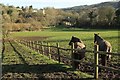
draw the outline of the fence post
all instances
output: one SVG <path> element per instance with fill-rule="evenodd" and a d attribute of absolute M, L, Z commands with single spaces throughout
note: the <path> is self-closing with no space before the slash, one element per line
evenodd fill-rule
<path fill-rule="evenodd" d="M 27 41 L 25 39 L 25 45 L 27 48 Z"/>
<path fill-rule="evenodd" d="M 33 49 L 33 42 L 31 40 L 31 49 Z"/>
<path fill-rule="evenodd" d="M 25 46 L 24 42 L 24 38 L 22 41 L 23 46 L 24 44 Z"/>
<path fill-rule="evenodd" d="M 44 49 L 43 42 L 41 42 L 42 54 L 44 54 Z"/>
<path fill-rule="evenodd" d="M 30 49 L 30 41 L 28 41 L 28 46 Z"/>
<path fill-rule="evenodd" d="M 74 59 L 74 43 L 72 43 L 71 48 L 71 58 Z M 74 69 L 75 67 L 75 65 L 73 60 L 71 62 L 73 63 L 71 63 L 73 67 Z"/>
<path fill-rule="evenodd" d="M 57 47 L 58 59 L 58 60 L 60 64 L 60 54 L 59 47 L 59 43 L 56 43 Z"/>
<path fill-rule="evenodd" d="M 29 41 L 29 46 L 31 50 L 31 41 Z"/>
<path fill-rule="evenodd" d="M 51 58 L 50 47 L 49 48 L 50 45 L 51 44 L 47 43 L 48 49 L 48 54 L 50 60 Z"/>
<path fill-rule="evenodd" d="M 25 40 L 23 38 L 23 43 L 25 46 Z"/>
<path fill-rule="evenodd" d="M 24 44 L 26 47 L 26 40 L 24 40 Z"/>
<path fill-rule="evenodd" d="M 20 44 L 22 44 L 22 40 L 20 40 Z"/>
<path fill-rule="evenodd" d="M 94 45 L 94 59 L 95 67 L 94 78 L 97 79 L 98 79 L 98 54 L 99 56 L 98 52 L 95 51 L 99 51 L 99 46 L 98 45 Z"/>
<path fill-rule="evenodd" d="M 33 41 L 33 49 L 35 52 L 35 41 Z"/>
<path fill-rule="evenodd" d="M 20 45 L 21 44 L 21 40 L 19 40 Z"/>
<path fill-rule="evenodd" d="M 22 38 L 22 43 L 24 46 L 24 40 Z"/>
<path fill-rule="evenodd" d="M 39 54 L 39 44 L 38 46 L 39 42 L 38 40 L 36 43 L 36 49 Z"/>
<path fill-rule="evenodd" d="M 27 40 L 25 40 L 25 45 L 27 48 Z"/>
<path fill-rule="evenodd" d="M 29 41 L 25 41 L 27 42 L 27 48 L 29 44 Z"/>
<path fill-rule="evenodd" d="M 26 39 L 26 45 L 28 48 L 28 41 Z"/>
<path fill-rule="evenodd" d="M 35 46 L 34 50 L 37 51 L 37 41 L 34 41 L 34 46 Z"/>
<path fill-rule="evenodd" d="M 29 42 L 30 41 L 26 41 L 27 45 L 28 48 Z"/>
<path fill-rule="evenodd" d="M 38 41 L 38 45 L 39 43 L 38 48 L 40 54 L 41 52 L 41 43 L 42 42 Z"/>
<path fill-rule="evenodd" d="M 22 41 L 23 46 L 24 44 L 25 46 L 24 42 L 24 38 Z"/>

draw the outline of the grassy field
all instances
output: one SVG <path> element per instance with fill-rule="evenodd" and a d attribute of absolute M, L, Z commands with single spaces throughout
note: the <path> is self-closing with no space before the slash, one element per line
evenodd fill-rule
<path fill-rule="evenodd" d="M 21 78 L 19 79 L 26 80 L 31 80 L 35 79 L 36 80 L 43 79 L 45 80 L 50 79 L 54 78 L 53 79 L 57 78 L 57 79 L 61 78 L 68 79 L 74 78 L 72 79 L 85 78 L 93 78 L 93 76 L 87 74 L 80 71 L 77 71 L 75 70 L 71 67 L 64 64 L 63 63 L 59 64 L 58 61 L 54 61 L 53 59 L 49 59 L 48 57 L 38 53 L 24 46 L 25 45 L 18 44 L 15 42 L 6 40 L 4 44 L 5 44 L 4 47 L 5 45 L 4 53 L 2 55 L 2 79 L 5 80 L 3 79 L 15 80 Z"/>
<path fill-rule="evenodd" d="M 62 29 L 58 28 L 60 29 L 52 28 L 54 29 L 49 29 L 42 31 L 26 32 L 16 32 L 11 34 L 12 37 L 33 37 L 33 40 L 37 40 L 42 41 L 40 40 L 46 41 L 51 43 L 55 43 L 59 42 L 61 47 L 63 47 L 68 48 L 69 46 L 68 44 L 72 36 L 75 36 L 81 39 L 86 45 L 87 49 L 92 50 L 93 50 L 94 42 L 93 44 L 94 38 L 94 33 L 99 33 L 101 37 L 102 37 L 110 42 L 113 48 L 113 52 L 118 52 L 119 48 L 118 50 L 118 31 L 116 30 L 102 30 L 86 29 L 74 29 L 60 28 Z M 45 39 L 44 40 L 40 38 L 35 39 L 37 38 L 35 37 L 49 37 Z"/>
<path fill-rule="evenodd" d="M 88 50 L 94 50 L 94 33 L 99 33 L 101 37 L 102 37 L 106 40 L 107 40 L 111 43 L 112 47 L 112 52 L 120 52 L 119 50 L 120 50 L 118 45 L 119 41 L 118 43 L 118 38 L 120 38 L 118 34 L 118 30 L 104 30 L 88 29 L 84 29 L 72 28 L 74 29 L 70 28 L 72 29 L 64 28 L 51 28 L 53 29 L 48 29 L 41 31 L 25 32 L 16 32 L 11 34 L 11 37 L 21 39 L 25 39 L 29 41 L 29 40 L 40 41 L 48 42 L 52 45 L 55 45 L 56 47 L 56 43 L 59 43 L 60 45 L 60 47 L 66 48 L 70 48 L 70 46 L 68 44 L 72 36 L 75 36 L 79 38 L 85 43 L 87 51 Z M 94 58 L 92 57 L 94 57 L 93 54 L 88 53 L 88 55 L 86 52 L 86 57 L 91 59 L 90 61 L 93 61 Z M 118 61 L 120 60 L 118 56 L 112 56 L 113 61 Z M 89 59 L 87 60 L 89 61 Z M 48 38 L 45 38 L 46 37 Z"/>
<path fill-rule="evenodd" d="M 119 36 L 118 35 L 118 31 L 116 30 L 104 30 L 86 29 L 77 29 L 59 28 L 51 28 L 53 29 L 48 29 L 41 31 L 23 32 L 14 32 L 10 34 L 9 33 L 9 38 L 20 39 L 24 39 L 30 41 L 41 41 L 48 42 L 52 45 L 56 45 L 59 41 L 60 47 L 66 48 L 70 48 L 70 46 L 68 44 L 72 36 L 75 36 L 79 38 L 85 43 L 88 50 L 93 50 L 94 48 L 94 42 L 93 44 L 94 38 L 94 33 L 99 33 L 101 37 L 102 37 L 110 42 L 112 46 L 113 50 L 112 52 L 119 52 L 118 45 L 118 40 Z M 18 65 L 20 68 L 20 69 L 24 67 L 20 64 L 27 64 L 34 65 L 39 64 L 39 60 L 40 62 L 42 58 L 43 63 L 45 60 L 47 64 L 50 63 L 55 63 L 55 64 L 57 63 L 53 61 L 49 61 L 46 57 L 44 60 L 44 57 L 40 58 L 41 56 L 40 54 L 33 52 L 31 52 L 27 47 L 26 49 L 23 45 L 19 46 L 14 43 L 12 43 L 14 46 L 15 47 L 11 49 L 10 46 L 11 45 L 7 43 L 4 45 L 8 46 L 8 49 L 4 50 L 7 51 L 5 55 L 6 57 L 2 58 L 4 59 L 3 63 L 5 67 L 5 69 L 5 71 L 7 71 L 6 69 L 8 69 L 10 68 L 5 66 L 11 64 L 13 65 L 17 63 L 21 65 L 20 66 Z M 93 54 L 89 54 L 91 53 L 87 54 L 86 53 L 86 58 L 80 64 L 81 71 L 85 72 L 90 69 L 92 72 L 93 75 L 93 67 L 87 65 L 87 63 L 93 63 L 94 61 Z M 112 56 L 112 60 L 113 61 L 109 62 L 108 66 L 112 66 L 113 67 L 118 68 L 119 64 L 120 58 L 115 56 Z M 107 76 L 110 76 L 111 74 L 111 77 L 118 76 L 118 74 L 113 75 L 115 74 L 113 73 L 114 74 L 108 72 L 99 74 L 106 78 L 106 74 L 108 74 Z M 74 73 L 76 73 L 82 76 L 82 74 L 75 71 Z M 31 76 L 31 74 L 22 74 L 23 76 L 27 75 Z M 34 72 L 38 73 L 36 69 L 35 70 L 35 72 L 33 69 L 33 73 Z M 32 68 L 29 66 L 25 67 L 24 65 L 25 69 L 26 69 L 28 67 Z M 64 65 L 59 65 L 59 68 L 63 66 Z M 38 69 L 38 67 L 34 66 L 33 67 Z M 19 53 L 16 50 L 20 51 Z M 22 54 L 22 53 L 26 53 L 27 54 Z M 86 75 L 87 74 L 83 75 L 87 77 Z M 18 53 L 16 54 L 15 54 L 16 52 Z M 24 69 L 22 70 L 23 72 L 24 70 Z M 47 74 L 48 76 L 50 75 L 48 74 Z M 22 56 L 22 60 L 21 58 Z M 38 76 L 40 76 L 39 74 Z M 10 53 L 12 54 L 9 54 Z M 28 55 L 30 56 L 27 56 Z M 9 57 L 10 56 L 12 57 Z"/>

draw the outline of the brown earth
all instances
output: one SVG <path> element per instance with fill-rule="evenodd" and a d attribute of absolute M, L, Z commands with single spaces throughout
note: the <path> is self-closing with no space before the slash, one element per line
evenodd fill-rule
<path fill-rule="evenodd" d="M 53 36 L 44 37 L 40 36 L 32 36 L 30 37 L 17 37 L 17 39 L 23 39 L 31 41 L 42 41 L 51 37 Z"/>

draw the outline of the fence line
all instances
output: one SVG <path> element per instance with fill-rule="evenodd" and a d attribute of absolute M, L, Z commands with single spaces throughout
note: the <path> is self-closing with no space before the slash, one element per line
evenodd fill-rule
<path fill-rule="evenodd" d="M 16 40 L 17 42 L 25 45 L 25 46 L 37 51 L 38 52 L 40 53 L 40 49 L 42 54 L 46 54 L 43 52 L 45 52 L 44 47 L 47 47 L 48 52 L 47 56 L 49 56 L 50 60 L 52 56 L 53 57 L 57 56 L 57 59 L 56 59 L 59 63 L 63 60 L 61 59 L 64 58 L 72 61 L 71 64 L 74 68 L 73 63 L 74 61 L 79 62 L 81 62 L 81 60 L 79 60 L 71 58 L 65 57 L 67 56 L 60 55 L 60 50 L 69 51 L 71 51 L 71 57 L 73 57 L 74 50 L 75 51 L 78 49 L 74 49 L 74 46 L 72 44 L 71 49 L 69 49 L 61 48 L 59 45 L 59 43 L 56 43 L 56 46 L 51 46 L 48 42 L 45 46 L 45 44 L 43 44 L 43 42 L 36 41 L 32 41 L 20 40 Z M 94 53 L 94 64 L 91 65 L 94 65 L 95 70 L 94 74 L 94 78 L 98 79 L 98 68 L 108 69 L 106 70 L 114 71 L 120 73 L 120 69 L 116 69 L 111 67 L 102 66 L 98 64 L 98 57 L 99 59 L 98 54 L 105 54 L 105 53 L 109 55 L 111 55 L 120 56 L 120 53 L 106 52 L 97 50 L 99 49 L 99 46 L 98 45 L 94 45 L 94 51 L 90 50 L 80 50 L 80 52 L 89 52 Z M 57 54 L 53 54 L 49 51 L 51 51 L 51 48 L 56 48 L 57 50 Z"/>
<path fill-rule="evenodd" d="M 111 52 L 99 51 L 86 50 L 80 50 L 80 52 L 88 52 L 95 53 L 96 52 L 100 54 L 104 54 L 105 53 L 109 55 L 115 55 L 118 56 L 116 55 L 120 56 L 120 51 L 119 53 L 117 52 Z M 74 49 L 70 48 L 72 49 L 67 49 L 55 46 L 49 46 L 51 45 L 47 46 L 49 45 L 38 44 L 34 44 L 37 45 L 47 47 L 49 47 L 58 48 L 62 50 L 67 50 L 65 51 L 70 50 L 74 50 L 75 51 L 79 49 Z"/>

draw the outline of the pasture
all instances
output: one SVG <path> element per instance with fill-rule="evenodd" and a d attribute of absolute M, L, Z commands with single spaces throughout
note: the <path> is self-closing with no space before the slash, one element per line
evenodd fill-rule
<path fill-rule="evenodd" d="M 66 29 L 54 29 L 41 31 L 27 32 L 19 32 L 13 33 L 9 36 L 16 38 L 19 38 L 29 40 L 39 41 L 37 40 L 49 42 L 53 44 L 59 42 L 61 47 L 63 47 L 68 48 L 69 46 L 68 44 L 72 36 L 75 36 L 81 39 L 86 45 L 87 49 L 92 50 L 93 50 L 94 42 L 93 44 L 94 38 L 94 33 L 99 33 L 101 37 L 102 37 L 110 42 L 113 48 L 113 52 L 118 52 L 119 48 L 118 50 L 118 40 L 119 36 L 118 35 L 118 31 L 116 30 L 96 30 L 92 29 L 94 30 L 88 29 L 69 29 L 71 30 L 64 28 Z"/>
<path fill-rule="evenodd" d="M 9 38 L 11 39 L 14 38 L 12 39 L 16 39 L 20 40 L 18 39 L 24 40 L 22 39 L 29 41 L 39 41 L 48 42 L 52 45 L 56 45 L 56 43 L 59 43 L 60 47 L 65 48 L 70 48 L 70 46 L 68 44 L 72 36 L 75 36 L 79 38 L 85 43 L 87 50 L 93 50 L 94 48 L 94 42 L 93 44 L 94 38 L 94 33 L 99 33 L 101 37 L 102 37 L 110 42 L 112 46 L 112 52 L 119 52 L 118 39 L 118 31 L 116 30 L 102 30 L 86 29 L 75 29 L 59 28 L 60 29 L 52 28 L 54 29 L 49 29 L 41 31 L 25 32 L 14 32 L 9 34 Z M 115 56 L 112 56 L 112 62 L 108 63 L 110 64 L 108 65 L 116 68 L 120 66 L 119 65 L 120 58 Z M 84 62 L 91 63 L 89 62 L 93 62 L 93 54 L 89 53 L 87 53 L 86 56 L 86 58 Z M 83 63 L 81 63 L 81 68 L 83 68 L 87 66 L 88 67 L 93 70 L 94 69 L 87 65 L 86 65 Z M 111 76 L 114 78 L 115 77 L 119 77 L 118 74 L 116 74 Z M 37 60 L 33 60 L 32 64 L 35 63 L 37 63 Z M 104 77 L 106 77 L 106 73 L 102 74 L 104 73 L 100 74 L 100 75 L 104 75 Z M 62 53 L 64 55 L 68 53 Z M 26 51 L 27 50 L 28 50 L 26 47 L 25 53 Z M 111 74 L 107 75 L 108 76 L 112 75 Z M 19 48 L 17 48 L 19 51 L 20 46 Z M 19 45 L 15 45 L 15 47 L 17 46 Z M 22 55 L 26 57 L 28 56 Z M 24 58 L 22 59 L 26 59 L 28 58 Z M 84 70 L 81 71 L 85 72 Z M 32 58 L 33 57 L 29 58 L 32 59 Z M 25 52 L 20 52 L 23 53 Z M 21 49 L 20 51 L 22 51 Z M 20 62 L 19 60 L 18 62 Z M 52 63 L 54 63 L 53 61 Z M 8 62 L 7 64 L 9 64 Z M 39 56 L 40 58 L 40 55 Z"/>
<path fill-rule="evenodd" d="M 55 79 L 63 78 L 65 79 L 76 78 L 74 79 L 79 78 L 89 78 L 94 76 L 89 75 L 79 71 L 77 71 L 73 69 L 69 66 L 62 64 L 64 63 L 58 64 L 58 62 L 53 60 L 54 59 L 49 59 L 48 57 L 38 53 L 28 48 L 23 45 L 22 45 L 10 40 L 11 41 L 6 40 L 4 44 L 5 48 L 3 52 L 5 52 L 2 55 L 2 78 L 3 80 L 6 79 L 13 80 L 20 79 L 27 80 L 25 79 L 31 80 L 36 79 L 34 80 L 45 79 L 52 79 L 57 78 Z"/>

